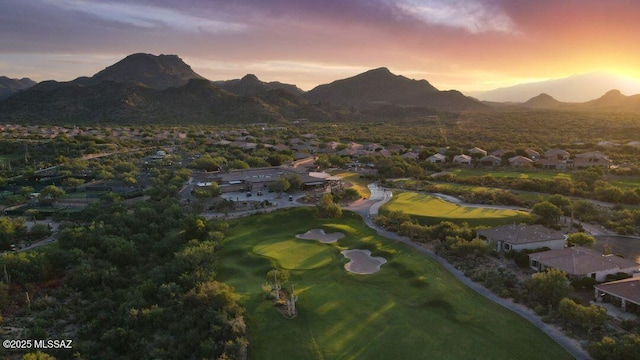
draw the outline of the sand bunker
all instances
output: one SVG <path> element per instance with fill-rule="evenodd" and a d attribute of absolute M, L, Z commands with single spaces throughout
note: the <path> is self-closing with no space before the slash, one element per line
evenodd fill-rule
<path fill-rule="evenodd" d="M 303 234 L 296 235 L 296 238 L 308 240 L 315 240 L 319 241 L 323 243 L 333 243 L 340 239 L 344 237 L 344 234 L 340 232 L 335 232 L 330 234 L 326 234 L 323 229 L 312 229 Z"/>
<path fill-rule="evenodd" d="M 371 274 L 379 271 L 382 264 L 388 261 L 382 257 L 371 257 L 371 252 L 368 250 L 352 249 L 354 250 L 345 250 L 340 252 L 351 261 L 344 266 L 347 271 L 357 274 Z"/>

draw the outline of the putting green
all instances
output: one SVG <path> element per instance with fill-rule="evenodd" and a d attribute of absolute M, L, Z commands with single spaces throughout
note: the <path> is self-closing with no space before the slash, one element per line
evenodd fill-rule
<path fill-rule="evenodd" d="M 333 259 L 332 253 L 336 250 L 329 245 L 320 243 L 311 242 L 307 240 L 297 239 L 291 239 L 278 242 L 258 245 L 253 248 L 255 254 L 264 256 L 276 260 L 283 269 L 295 270 L 313 269 L 327 265 L 331 263 Z"/>

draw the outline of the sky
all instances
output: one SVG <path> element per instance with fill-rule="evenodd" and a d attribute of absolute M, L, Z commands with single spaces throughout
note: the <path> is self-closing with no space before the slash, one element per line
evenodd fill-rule
<path fill-rule="evenodd" d="M 640 79 L 640 48 L 636 39 L 640 31 L 640 1 L 633 0 L 253 0 L 0 0 L 0 75 L 16 78 L 29 77 L 37 81 L 49 80 L 68 81 L 80 76 L 90 76 L 132 53 L 177 54 L 200 75 L 212 80 L 235 79 L 251 72 L 264 81 L 279 81 L 295 84 L 304 90 L 379 67 L 388 67 L 393 73 L 416 79 L 426 79 L 440 90 L 478 91 L 598 71 L 603 71 Z"/>

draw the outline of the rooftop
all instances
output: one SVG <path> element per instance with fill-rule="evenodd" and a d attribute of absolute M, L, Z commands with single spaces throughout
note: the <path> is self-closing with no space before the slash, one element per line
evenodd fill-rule
<path fill-rule="evenodd" d="M 597 289 L 613 295 L 617 297 L 623 298 L 627 300 L 640 305 L 640 277 L 634 277 L 630 278 L 611 282 L 595 285 L 593 286 Z"/>
<path fill-rule="evenodd" d="M 520 244 L 542 242 L 552 240 L 566 239 L 565 235 L 555 230 L 547 228 L 541 225 L 513 224 L 495 227 L 488 229 L 478 230 L 477 234 L 493 241 L 503 241 L 512 244 Z"/>
<path fill-rule="evenodd" d="M 548 267 L 559 269 L 570 275 L 583 275 L 596 272 L 606 271 L 620 269 L 628 269 L 634 267 L 638 268 L 640 265 L 631 260 L 612 255 L 604 255 L 595 250 L 577 246 L 573 247 L 530 254 L 529 258 L 538 262 Z"/>

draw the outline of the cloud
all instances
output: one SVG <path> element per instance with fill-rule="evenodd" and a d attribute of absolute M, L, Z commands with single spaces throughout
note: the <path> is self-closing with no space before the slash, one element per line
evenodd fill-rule
<path fill-rule="evenodd" d="M 413 18 L 430 25 L 438 25 L 456 28 L 460 28 L 474 34 L 490 32 L 509 33 L 518 33 L 514 23 L 510 17 L 503 11 L 499 8 L 488 3 L 477 0 L 458 0 L 454 1 L 442 0 L 400 0 L 395 2 L 395 7 L 397 14 L 401 17 L 408 17 Z"/>
<path fill-rule="evenodd" d="M 168 27 L 185 32 L 199 32 L 216 33 L 241 32 L 247 29 L 245 24 L 234 22 L 195 16 L 179 10 L 156 6 L 113 2 L 103 2 L 72 0 L 44 0 L 44 2 L 65 10 L 80 12 L 94 16 L 104 20 L 150 29 L 164 27 Z"/>

